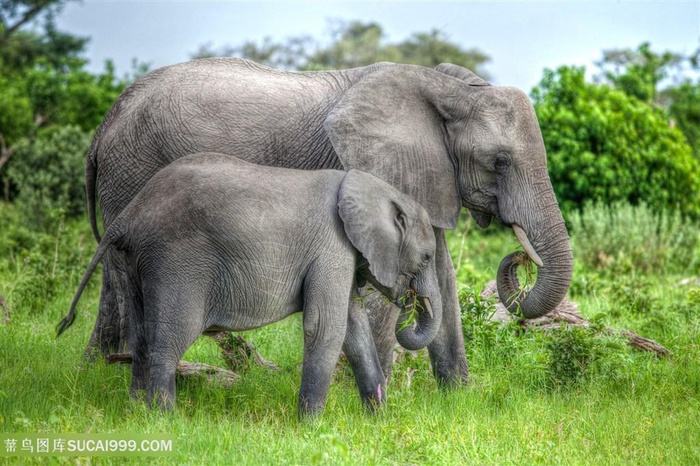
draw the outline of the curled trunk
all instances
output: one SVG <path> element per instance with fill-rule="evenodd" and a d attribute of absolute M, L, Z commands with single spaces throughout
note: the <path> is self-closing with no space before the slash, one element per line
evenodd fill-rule
<path fill-rule="evenodd" d="M 439 329 L 442 317 L 442 310 L 441 301 L 438 299 L 434 306 L 428 297 L 414 292 L 409 292 L 403 305 L 396 324 L 396 338 L 399 344 L 404 348 L 410 350 L 417 350 L 426 347 L 435 337 Z M 408 321 L 409 317 L 416 310 L 415 324 Z"/>
<path fill-rule="evenodd" d="M 539 222 L 540 228 L 530 227 L 528 233 L 518 226 L 513 226 L 526 252 L 514 252 L 505 257 L 500 264 L 497 276 L 497 284 L 500 299 L 510 312 L 521 312 L 526 319 L 541 317 L 554 309 L 566 295 L 571 281 L 573 269 L 573 257 L 568 234 L 558 208 L 550 213 L 551 222 Z M 521 289 L 517 274 L 518 268 L 531 260 L 539 262 L 537 281 L 531 290 Z"/>

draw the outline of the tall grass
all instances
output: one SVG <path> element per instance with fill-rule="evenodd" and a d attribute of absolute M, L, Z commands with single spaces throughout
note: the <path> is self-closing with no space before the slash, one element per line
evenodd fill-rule
<path fill-rule="evenodd" d="M 563 329 L 553 332 L 522 331 L 488 321 L 494 303 L 479 297 L 480 288 L 493 277 L 500 258 L 518 246 L 511 231 L 492 227 L 484 232 L 473 226 L 464 238 L 455 230 L 448 239 L 455 260 L 463 250 L 459 268 L 462 321 L 471 377 L 468 386 L 448 391 L 438 389 L 425 351 L 400 355 L 390 381 L 387 406 L 374 416 L 363 410 L 349 366 L 339 363 L 324 414 L 315 421 L 299 422 L 295 416 L 303 341 L 300 315 L 243 335 L 282 369 L 277 373 L 255 366 L 229 389 L 197 378 L 178 379 L 178 408 L 172 416 L 160 414 L 129 398 L 129 367 L 83 363 L 82 353 L 94 323 L 99 296 L 99 277 L 94 277 L 79 306 L 81 311 L 74 327 L 56 341 L 53 327 L 66 312 L 79 278 L 95 247 L 86 222 L 59 222 L 46 232 L 28 232 L 4 205 L 0 217 L 12 220 L 0 233 L 0 291 L 11 309 L 11 322 L 0 325 L 0 432 L 59 433 L 171 433 L 175 436 L 173 456 L 147 460 L 156 464 L 584 464 L 697 464 L 700 458 L 700 286 L 696 264 L 682 253 L 689 243 L 660 238 L 655 244 L 667 244 L 666 253 L 638 251 L 621 239 L 633 236 L 614 213 L 583 212 L 581 225 L 571 220 L 576 267 L 571 295 L 583 313 L 597 324 L 588 329 Z M 663 359 L 630 349 L 622 341 L 598 331 L 603 326 L 626 328 L 658 340 L 674 352 L 672 357 Z M 214 342 L 203 337 L 186 354 L 184 359 L 223 366 L 223 360 Z M 56 459 L 56 463 L 104 464 L 145 463 L 146 459 L 97 457 Z M 609 254 L 615 262 L 597 262 L 595 250 Z M 679 220 L 690 238 L 699 228 Z M 625 216 L 637 219 L 646 214 L 632 208 Z M 655 218 L 656 226 L 648 231 L 659 231 L 663 221 Z"/>
<path fill-rule="evenodd" d="M 588 206 L 583 212 L 575 211 L 569 215 L 569 221 L 573 236 L 573 243 L 577 259 L 581 264 L 590 269 L 607 269 L 615 273 L 659 274 L 676 273 L 697 273 L 700 266 L 700 233 L 697 226 L 685 220 L 679 212 L 667 213 L 657 213 L 644 204 L 636 206 L 618 202 L 609 206 L 600 203 Z"/>

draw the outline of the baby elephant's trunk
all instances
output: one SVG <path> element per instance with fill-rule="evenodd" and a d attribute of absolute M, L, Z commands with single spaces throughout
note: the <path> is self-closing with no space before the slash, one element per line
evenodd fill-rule
<path fill-rule="evenodd" d="M 426 347 L 436 336 L 440 326 L 442 317 L 442 304 L 439 293 L 436 293 L 437 284 L 432 285 L 416 280 L 402 299 L 401 309 L 396 326 L 396 337 L 399 344 L 407 350 L 416 350 Z"/>

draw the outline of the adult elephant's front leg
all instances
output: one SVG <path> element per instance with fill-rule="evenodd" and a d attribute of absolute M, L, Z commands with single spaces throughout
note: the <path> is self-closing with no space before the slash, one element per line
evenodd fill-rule
<path fill-rule="evenodd" d="M 440 285 L 443 308 L 443 316 L 439 332 L 428 348 L 434 375 L 440 386 L 445 387 L 458 385 L 466 383 L 468 378 L 468 366 L 461 323 L 461 316 L 459 304 L 454 266 L 448 250 L 443 230 L 434 228 L 436 240 L 436 267 Z"/>

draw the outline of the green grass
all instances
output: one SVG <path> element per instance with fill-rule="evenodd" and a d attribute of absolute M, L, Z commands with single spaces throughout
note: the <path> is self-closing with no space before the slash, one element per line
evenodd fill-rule
<path fill-rule="evenodd" d="M 318 420 L 299 422 L 295 416 L 303 347 L 300 315 L 243 335 L 282 369 L 276 373 L 255 366 L 229 389 L 195 378 L 178 380 L 178 408 L 172 416 L 162 415 L 129 398 L 129 367 L 82 363 L 82 353 L 94 324 L 100 288 L 99 276 L 94 276 L 81 301 L 75 325 L 57 341 L 54 337 L 55 325 L 66 313 L 78 281 L 95 247 L 85 221 L 67 222 L 44 233 L 28 232 L 11 210 L 2 208 L 0 220 L 11 227 L 0 232 L 0 291 L 9 306 L 11 321 L 0 325 L 0 433 L 168 433 L 174 436 L 172 457 L 23 458 L 20 463 L 93 464 L 426 464 L 698 464 L 700 457 L 700 302 L 697 261 L 674 260 L 678 251 L 661 260 L 656 255 L 650 269 L 637 264 L 647 256 L 637 251 L 629 259 L 615 242 L 615 262 L 606 267 L 578 259 L 570 298 L 579 303 L 582 313 L 602 326 L 630 329 L 659 342 L 675 353 L 664 359 L 627 348 L 622 340 L 597 331 L 564 329 L 546 334 L 492 325 L 483 319 L 490 309 L 488 301 L 468 301 L 493 276 L 502 256 L 518 247 L 512 233 L 494 226 L 482 232 L 472 224 L 465 238 L 456 231 L 448 238 L 457 265 L 460 247 L 465 249 L 457 272 L 460 282 L 471 377 L 468 386 L 444 392 L 436 387 L 425 351 L 401 357 L 394 367 L 386 408 L 371 416 L 362 409 L 350 369 L 341 362 L 329 392 L 327 409 Z M 184 359 L 218 365 L 224 363 L 214 342 L 202 337 L 188 352 Z M 584 258 L 601 256 L 590 249 L 599 246 L 577 240 L 573 230 L 574 244 Z M 20 460 L 0 458 L 0 463 L 19 464 Z"/>

